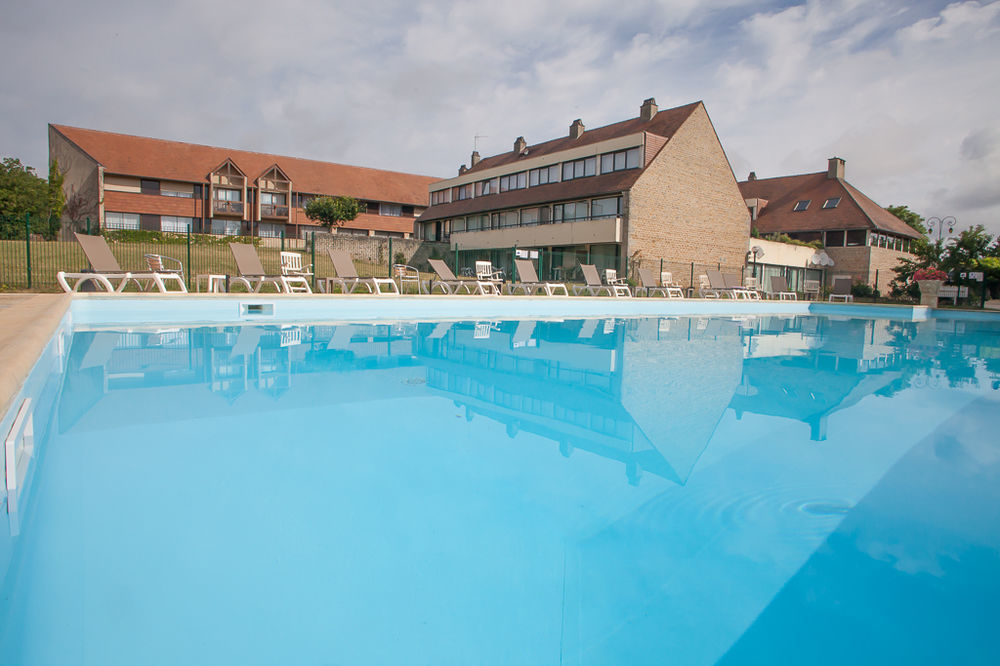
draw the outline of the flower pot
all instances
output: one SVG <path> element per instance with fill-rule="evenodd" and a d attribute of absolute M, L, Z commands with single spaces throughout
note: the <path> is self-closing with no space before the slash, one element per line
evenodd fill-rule
<path fill-rule="evenodd" d="M 940 289 L 945 281 L 941 280 L 920 280 L 918 283 L 920 291 L 920 304 L 926 306 L 933 307 L 937 307 Z"/>

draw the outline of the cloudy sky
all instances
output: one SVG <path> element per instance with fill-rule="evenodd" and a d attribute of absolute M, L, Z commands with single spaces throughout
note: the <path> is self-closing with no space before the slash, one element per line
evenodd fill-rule
<path fill-rule="evenodd" d="M 1000 0 L 949 3 L 920 0 L 837 0 L 806 2 L 517 0 L 479 2 L 245 0 L 238 2 L 36 1 L 5 6 L 0 36 L 6 55 L 0 67 L 0 154 L 46 169 L 48 122 L 447 177 L 469 158 L 476 135 L 483 156 L 510 150 L 519 134 L 532 143 L 564 135 L 575 117 L 591 128 L 636 116 L 643 98 L 655 97 L 661 109 L 703 99 L 739 180 L 753 170 L 761 177 L 825 170 L 828 156 L 847 159 L 847 179 L 882 205 L 906 204 L 926 216 L 956 216 L 960 227 L 979 223 L 1000 234 Z"/>

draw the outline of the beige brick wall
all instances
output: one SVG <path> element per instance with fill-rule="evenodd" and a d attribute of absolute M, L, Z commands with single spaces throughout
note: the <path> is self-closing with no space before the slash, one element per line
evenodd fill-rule
<path fill-rule="evenodd" d="M 63 229 L 66 234 L 72 231 L 68 226 L 71 199 L 76 198 L 81 202 L 76 212 L 81 221 L 87 217 L 96 225 L 99 219 L 100 190 L 101 186 L 98 164 L 90 157 L 50 125 L 48 131 L 50 162 L 57 159 L 60 170 L 64 173 L 63 190 L 68 204 L 63 213 Z"/>
<path fill-rule="evenodd" d="M 896 276 L 892 270 L 899 262 L 900 258 L 913 258 L 911 254 L 892 249 L 864 246 L 854 247 L 828 247 L 824 249 L 836 264 L 827 270 L 828 281 L 831 285 L 833 276 L 844 275 L 849 275 L 856 281 L 860 281 L 875 287 L 876 271 L 878 271 L 878 288 L 883 293 L 887 291 L 889 282 Z"/>
<path fill-rule="evenodd" d="M 749 236 L 750 216 L 727 158 L 704 106 L 700 105 L 677 131 L 627 194 L 623 203 L 626 219 L 624 256 L 629 257 L 636 252 L 642 266 L 658 268 L 661 260 L 680 267 L 693 261 L 701 265 L 722 264 L 722 269 L 732 272 L 742 269 Z M 686 278 L 688 270 L 674 277 Z"/>

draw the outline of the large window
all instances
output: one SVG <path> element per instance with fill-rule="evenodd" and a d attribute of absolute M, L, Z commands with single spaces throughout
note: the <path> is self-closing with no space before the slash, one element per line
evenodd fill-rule
<path fill-rule="evenodd" d="M 559 165 L 553 165 L 537 169 L 533 169 L 529 171 L 529 186 L 533 187 L 538 185 L 542 185 L 559 181 Z"/>
<path fill-rule="evenodd" d="M 512 190 L 527 188 L 527 172 L 520 172 L 515 174 L 511 174 L 507 176 L 501 176 L 499 179 L 499 191 L 502 192 Z"/>
<path fill-rule="evenodd" d="M 505 211 L 498 213 L 493 213 L 491 219 L 491 224 L 492 228 L 501 228 L 518 226 L 519 222 L 519 216 L 518 211 L 514 210 L 515 211 Z"/>
<path fill-rule="evenodd" d="M 160 195 L 165 196 L 185 198 L 194 198 L 194 186 L 189 184 L 181 183 L 174 183 L 166 182 L 160 184 Z"/>
<path fill-rule="evenodd" d="M 214 193 L 215 200 L 237 202 L 242 201 L 241 191 L 237 189 L 219 188 L 215 188 Z"/>
<path fill-rule="evenodd" d="M 554 222 L 566 222 L 588 218 L 588 202 L 584 201 L 562 204 L 558 204 L 553 207 L 553 215 L 552 217 Z"/>
<path fill-rule="evenodd" d="M 454 188 L 454 199 L 459 201 L 471 198 L 473 197 L 473 185 L 471 183 Z"/>
<path fill-rule="evenodd" d="M 401 204 L 383 203 L 379 203 L 379 214 L 383 216 L 393 216 L 397 217 L 402 215 L 402 208 Z"/>
<path fill-rule="evenodd" d="M 845 230 L 836 230 L 834 231 L 829 231 L 825 232 L 825 238 L 824 245 L 827 247 L 843 247 L 845 243 Z"/>
<path fill-rule="evenodd" d="M 637 168 L 640 166 L 640 149 L 638 147 L 601 155 L 601 173 L 608 173 L 623 170 Z"/>
<path fill-rule="evenodd" d="M 160 227 L 161 231 L 166 232 L 182 233 L 186 232 L 191 228 L 192 222 L 192 218 L 188 217 L 160 216 Z"/>
<path fill-rule="evenodd" d="M 258 224 L 258 236 L 265 238 L 280 238 L 284 229 L 284 225 L 265 223 Z"/>
<path fill-rule="evenodd" d="M 594 219 L 600 218 L 617 217 L 620 213 L 620 197 L 610 197 L 612 198 L 593 199 L 592 204 L 591 217 Z"/>
<path fill-rule="evenodd" d="M 105 228 L 110 229 L 129 229 L 136 230 L 140 228 L 140 218 L 139 214 L 133 213 L 105 212 Z"/>
<path fill-rule="evenodd" d="M 214 217 L 211 222 L 211 233 L 218 235 L 225 235 L 229 236 L 234 235 L 240 235 L 241 231 L 241 222 L 237 220 L 214 219 Z"/>
<path fill-rule="evenodd" d="M 287 195 L 284 193 L 261 192 L 260 197 L 261 204 L 266 205 L 276 205 L 285 206 L 287 203 Z"/>
<path fill-rule="evenodd" d="M 486 180 L 475 183 L 475 197 L 498 193 L 499 189 L 499 178 L 495 178 Z"/>
<path fill-rule="evenodd" d="M 451 189 L 446 189 L 433 192 L 431 192 L 430 199 L 430 205 L 436 205 L 451 202 Z"/>
<path fill-rule="evenodd" d="M 846 246 L 857 246 L 866 245 L 867 241 L 867 230 L 850 230 L 846 232 Z"/>
<path fill-rule="evenodd" d="M 596 175 L 597 157 L 589 157 L 569 162 L 563 163 L 562 178 L 563 181 L 584 177 Z"/>

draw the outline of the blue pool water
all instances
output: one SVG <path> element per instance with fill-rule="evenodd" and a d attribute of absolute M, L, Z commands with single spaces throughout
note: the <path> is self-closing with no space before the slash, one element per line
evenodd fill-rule
<path fill-rule="evenodd" d="M 190 328 L 77 331 L 64 352 L 65 373 L 51 382 L 35 412 L 35 449 L 6 527 L 0 527 L 0 664 L 775 664 L 998 663 L 1000 610 L 1000 325 L 983 321 L 903 321 L 794 316 L 759 316 Z"/>

